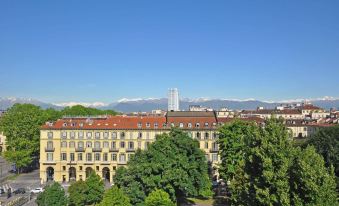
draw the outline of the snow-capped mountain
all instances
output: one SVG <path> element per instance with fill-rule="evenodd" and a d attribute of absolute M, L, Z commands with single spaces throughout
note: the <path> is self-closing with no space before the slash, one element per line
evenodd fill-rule
<path fill-rule="evenodd" d="M 130 99 L 124 98 L 109 104 L 101 102 L 94 102 L 90 103 L 86 102 L 73 102 L 49 103 L 45 103 L 41 101 L 29 98 L 17 98 L 11 97 L 9 98 L 0 98 L 0 110 L 4 110 L 7 109 L 16 103 L 28 103 L 40 106 L 43 108 L 53 108 L 60 109 L 67 106 L 82 105 L 88 107 L 103 109 L 111 109 L 122 112 L 127 112 L 150 111 L 154 109 L 158 109 L 167 110 L 167 98 L 136 98 Z M 335 108 L 339 109 L 339 98 L 329 97 L 322 97 L 324 98 L 308 99 L 299 99 L 276 101 L 261 101 L 253 99 L 246 99 L 242 100 L 238 99 L 220 99 L 200 98 L 194 99 L 184 98 L 180 100 L 180 109 L 184 110 L 188 109 L 190 105 L 200 105 L 205 107 L 209 107 L 215 109 L 219 109 L 223 107 L 231 109 L 239 110 L 244 109 L 255 109 L 260 106 L 267 108 L 273 108 L 283 103 L 294 103 L 307 101 L 313 103 L 313 104 L 326 109 Z"/>

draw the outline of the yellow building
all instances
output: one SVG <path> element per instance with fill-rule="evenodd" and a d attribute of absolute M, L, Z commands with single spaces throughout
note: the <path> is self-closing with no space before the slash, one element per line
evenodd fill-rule
<path fill-rule="evenodd" d="M 6 136 L 3 135 L 3 132 L 0 132 L 0 154 L 5 151 L 6 151 Z"/>
<path fill-rule="evenodd" d="M 59 182 L 66 182 L 78 180 L 85 180 L 91 171 L 95 171 L 99 175 L 105 180 L 111 182 L 114 174 L 117 167 L 126 165 L 129 160 L 137 149 L 146 149 L 150 143 L 154 141 L 156 135 L 169 132 L 171 127 L 178 127 L 188 132 L 191 137 L 199 140 L 201 149 L 205 151 L 207 159 L 214 165 L 219 161 L 218 150 L 218 146 L 216 142 L 218 121 L 214 112 L 169 112 L 164 116 L 110 116 L 90 118 L 78 117 L 64 118 L 54 122 L 48 122 L 41 128 L 40 149 L 40 177 L 42 182 L 53 180 Z"/>

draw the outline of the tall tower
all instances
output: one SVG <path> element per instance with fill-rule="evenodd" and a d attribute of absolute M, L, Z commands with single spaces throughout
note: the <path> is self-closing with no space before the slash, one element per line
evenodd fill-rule
<path fill-rule="evenodd" d="M 171 88 L 170 90 L 169 88 L 168 95 L 168 111 L 179 111 L 179 96 L 178 89 L 176 88 Z"/>

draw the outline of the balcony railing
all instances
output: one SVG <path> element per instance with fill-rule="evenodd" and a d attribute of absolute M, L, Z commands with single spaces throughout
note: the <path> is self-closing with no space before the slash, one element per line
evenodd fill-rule
<path fill-rule="evenodd" d="M 210 151 L 211 153 L 215 153 L 219 152 L 219 148 L 211 148 Z"/>
<path fill-rule="evenodd" d="M 102 150 L 102 148 L 92 148 L 92 151 L 95 152 L 101 152 Z"/>
<path fill-rule="evenodd" d="M 85 148 L 76 148 L 75 151 L 78 152 L 85 152 Z"/>
<path fill-rule="evenodd" d="M 45 152 L 54 152 L 55 150 L 54 146 L 53 148 L 46 147 L 48 148 L 45 148 Z"/>
<path fill-rule="evenodd" d="M 120 149 L 114 148 L 109 148 L 109 152 L 118 152 L 119 150 Z"/>

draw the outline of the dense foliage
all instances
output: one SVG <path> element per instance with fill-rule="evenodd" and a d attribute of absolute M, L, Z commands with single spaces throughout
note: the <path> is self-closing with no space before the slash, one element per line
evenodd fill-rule
<path fill-rule="evenodd" d="M 92 172 L 86 180 L 85 182 L 87 186 L 88 189 L 86 199 L 86 203 L 90 205 L 99 203 L 102 201 L 104 192 L 104 184 L 102 180 L 99 175 L 98 175 L 94 172 Z"/>
<path fill-rule="evenodd" d="M 171 200 L 169 196 L 165 191 L 158 189 L 156 189 L 149 194 L 145 200 L 145 206 L 175 206 L 175 205 Z"/>
<path fill-rule="evenodd" d="M 205 196 L 210 194 L 210 183 L 207 172 L 207 164 L 204 153 L 199 147 L 199 142 L 189 137 L 187 133 L 174 129 L 168 134 L 164 134 L 157 136 L 156 141 L 150 145 L 148 149 L 143 151 L 137 151 L 134 157 L 128 163 L 127 168 L 119 168 L 116 173 L 114 181 L 119 187 L 123 189 L 130 198 L 133 205 L 137 205 L 142 203 L 148 194 L 157 188 L 161 188 L 168 193 L 173 201 L 180 201 L 180 198 L 184 198 L 188 196 Z"/>
<path fill-rule="evenodd" d="M 335 126 L 333 127 L 323 128 L 320 130 L 307 141 L 307 144 L 312 145 L 315 147 L 317 152 L 322 155 L 325 161 L 325 163 L 328 168 L 332 166 L 333 166 L 335 170 L 335 174 L 337 178 L 337 187 L 339 191 L 339 126 Z"/>
<path fill-rule="evenodd" d="M 220 133 L 221 164 L 220 174 L 225 177 L 231 182 L 230 189 L 232 194 L 230 202 L 234 205 L 317 205 L 315 202 L 323 201 L 322 205 L 332 205 L 335 200 L 336 193 L 333 187 L 333 174 L 327 170 L 320 156 L 318 155 L 310 148 L 303 150 L 293 147 L 290 140 L 288 131 L 283 124 L 281 120 L 275 119 L 270 119 L 262 126 L 236 121 L 224 126 L 220 129 Z M 326 191 L 327 195 L 319 191 L 321 190 Z M 309 171 L 312 167 L 316 171 Z M 236 161 L 231 161 L 234 156 Z M 321 200 L 326 197 L 328 200 Z M 306 198 L 311 196 L 311 200 Z"/>
<path fill-rule="evenodd" d="M 103 199 L 100 204 L 97 205 L 99 206 L 131 206 L 129 198 L 125 195 L 123 191 L 116 186 L 113 186 L 113 187 L 106 191 L 104 195 Z"/>
<path fill-rule="evenodd" d="M 39 206 L 66 206 L 67 204 L 67 197 L 65 196 L 65 192 L 63 188 L 62 188 L 60 184 L 55 182 L 51 185 L 46 187 L 44 191 L 38 195 L 36 202 L 38 205 Z"/>
<path fill-rule="evenodd" d="M 87 194 L 88 192 L 88 187 L 86 183 L 84 181 L 80 180 L 80 181 L 73 182 L 68 189 L 69 197 L 69 206 L 81 206 L 86 205 Z"/>
<path fill-rule="evenodd" d="M 114 111 L 110 110 L 102 110 L 91 108 L 87 108 L 79 105 L 71 107 L 67 107 L 60 111 L 55 110 L 51 108 L 44 110 L 37 106 L 30 104 L 15 104 L 10 108 L 0 120 L 0 131 L 2 131 L 6 137 L 6 142 L 7 150 L 4 154 L 4 156 L 7 160 L 16 164 L 19 169 L 31 164 L 34 157 L 39 157 L 40 137 L 40 127 L 47 121 L 54 121 L 60 118 L 64 115 L 98 115 L 109 114 L 113 115 L 118 114 Z"/>

